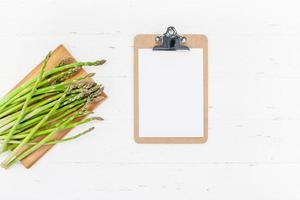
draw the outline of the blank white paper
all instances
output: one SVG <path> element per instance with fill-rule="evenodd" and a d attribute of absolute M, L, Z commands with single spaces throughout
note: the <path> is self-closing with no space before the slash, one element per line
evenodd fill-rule
<path fill-rule="evenodd" d="M 151 49 L 139 49 L 138 65 L 139 97 L 139 133 L 140 137 L 203 137 L 203 61 L 203 48 L 195 48 L 188 51 L 154 51 Z"/>

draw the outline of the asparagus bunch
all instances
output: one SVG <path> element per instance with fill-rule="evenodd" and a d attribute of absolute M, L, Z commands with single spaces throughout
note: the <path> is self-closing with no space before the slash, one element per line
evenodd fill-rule
<path fill-rule="evenodd" d="M 93 127 L 83 132 L 71 137 L 59 140 L 54 140 L 53 136 L 60 131 L 68 129 L 96 120 L 104 120 L 100 117 L 96 117 L 82 118 L 92 113 L 86 109 L 88 104 L 102 99 L 101 95 L 103 91 L 103 86 L 92 81 L 88 78 L 93 77 L 93 73 L 73 79 L 69 79 L 78 73 L 83 66 L 98 66 L 104 64 L 106 60 L 101 60 L 93 62 L 75 62 L 71 59 L 64 60 L 56 67 L 46 71 L 47 64 L 51 55 L 51 51 L 44 60 L 39 75 L 26 82 L 5 96 L 0 101 L 0 141 L 2 144 L 0 148 L 0 153 L 10 151 L 10 153 L 1 164 L 2 167 L 8 168 L 17 162 L 23 159 L 44 145 L 59 143 L 75 139 L 93 130 Z"/>

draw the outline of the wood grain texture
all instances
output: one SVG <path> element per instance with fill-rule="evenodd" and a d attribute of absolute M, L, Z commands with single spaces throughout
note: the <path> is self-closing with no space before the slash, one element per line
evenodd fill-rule
<path fill-rule="evenodd" d="M 67 50 L 63 45 L 59 45 L 53 52 L 48 62 L 46 69 L 47 70 L 51 69 L 57 66 L 62 60 L 70 58 L 74 59 L 74 58 Z M 54 145 L 45 145 L 34 152 L 22 160 L 21 163 L 27 168 L 29 168 L 39 160 L 45 153 L 51 149 Z M 39 64 L 14 87 L 15 88 L 19 86 L 23 83 L 29 80 L 33 77 L 37 76 L 40 70 L 41 66 L 41 64 Z M 106 93 L 101 93 L 102 98 L 103 99 L 99 101 L 88 106 L 88 110 L 92 111 L 93 110 L 103 102 L 107 97 Z M 73 129 L 68 129 L 63 131 L 62 131 L 54 135 L 52 139 L 57 140 L 61 139 L 62 138 Z M 85 75 L 88 74 L 84 71 L 86 70 L 81 69 L 78 74 L 77 74 L 71 78 L 76 78 L 76 77 Z M 39 140 L 40 140 L 44 137 L 40 137 Z M 83 118 L 79 118 L 77 119 L 81 119 Z"/>

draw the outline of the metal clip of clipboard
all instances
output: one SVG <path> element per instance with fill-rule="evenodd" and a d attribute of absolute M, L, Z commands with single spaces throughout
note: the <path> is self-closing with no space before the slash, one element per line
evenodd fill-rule
<path fill-rule="evenodd" d="M 169 28 L 168 26 L 166 33 L 165 33 L 162 35 L 156 37 L 155 40 L 157 43 L 161 43 L 158 45 L 153 47 L 153 51 L 168 51 L 185 50 L 190 50 L 189 47 L 182 45 L 183 42 L 184 44 L 187 40 L 187 38 L 178 34 L 177 33 L 176 29 L 174 27 L 170 26 Z"/>

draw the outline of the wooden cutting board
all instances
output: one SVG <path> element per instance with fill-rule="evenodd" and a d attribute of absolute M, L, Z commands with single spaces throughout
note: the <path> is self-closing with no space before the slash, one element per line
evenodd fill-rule
<path fill-rule="evenodd" d="M 74 58 L 63 45 L 60 45 L 53 51 L 51 56 L 48 62 L 46 69 L 50 69 L 56 67 L 62 60 L 66 59 L 71 58 L 75 60 Z M 29 168 L 39 160 L 47 151 L 51 149 L 54 145 L 45 145 L 21 161 L 22 164 L 27 168 Z M 14 88 L 18 87 L 19 86 L 23 83 L 35 76 L 37 76 L 40 70 L 41 64 L 40 64 L 34 68 L 29 74 L 24 77 L 24 79 L 19 82 Z M 88 110 L 93 110 L 103 102 L 107 97 L 107 95 L 103 92 L 101 96 L 103 97 L 102 100 L 95 103 L 91 104 L 88 106 Z M 67 133 L 71 131 L 71 129 L 69 129 L 58 133 L 52 138 L 55 139 L 60 139 L 64 137 Z M 73 78 L 87 74 L 83 69 Z"/>

